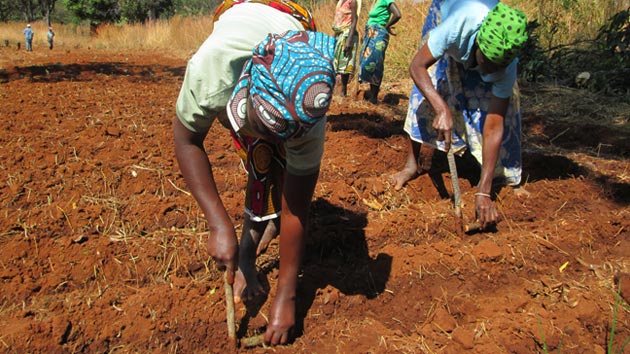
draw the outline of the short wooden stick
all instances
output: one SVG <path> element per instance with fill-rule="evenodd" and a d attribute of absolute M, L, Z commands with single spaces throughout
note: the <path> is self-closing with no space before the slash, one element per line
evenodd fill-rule
<path fill-rule="evenodd" d="M 245 348 L 249 348 L 264 345 L 264 334 L 260 334 L 255 336 L 240 339 L 241 346 Z"/>
<path fill-rule="evenodd" d="M 236 331 L 235 308 L 234 302 L 233 289 L 232 285 L 228 283 L 227 276 L 227 271 L 224 275 L 224 281 L 226 301 L 226 311 L 228 331 L 228 337 L 230 345 L 236 350 L 237 346 Z"/>
<path fill-rule="evenodd" d="M 477 232 L 481 230 L 481 224 L 477 221 L 475 221 L 468 224 L 464 225 L 464 231 L 467 233 L 472 233 Z"/>

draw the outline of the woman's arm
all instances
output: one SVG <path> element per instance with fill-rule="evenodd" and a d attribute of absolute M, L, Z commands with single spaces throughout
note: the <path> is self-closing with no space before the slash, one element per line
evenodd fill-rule
<path fill-rule="evenodd" d="M 213 175 L 211 165 L 203 145 L 207 132 L 197 133 L 190 131 L 181 123 L 179 119 L 175 117 L 173 131 L 174 137 L 175 153 L 183 176 L 193 195 L 204 213 L 208 223 L 209 237 L 207 247 L 209 253 L 221 268 L 226 266 L 229 283 L 233 282 L 234 272 L 237 268 L 238 260 L 238 248 L 235 230 L 228 214 L 220 198 Z"/>
<path fill-rule="evenodd" d="M 388 8 L 391 14 L 389 19 L 385 27 L 390 34 L 395 35 L 391 30 L 391 27 L 395 24 L 400 20 L 402 16 L 400 10 L 396 4 L 393 1 L 389 6 Z"/>
<path fill-rule="evenodd" d="M 435 112 L 435 118 L 433 122 L 433 127 L 437 132 L 437 141 L 445 141 L 447 151 L 450 147 L 453 125 L 452 116 L 447 104 L 435 88 L 428 73 L 428 68 L 438 60 L 433 56 L 425 43 L 417 52 L 412 60 L 410 68 L 410 75 L 416 86 L 431 105 Z"/>
<path fill-rule="evenodd" d="M 295 324 L 295 306 L 298 276 L 307 232 L 309 208 L 318 177 L 318 172 L 305 176 L 299 176 L 286 172 L 282 196 L 282 213 L 280 231 L 280 262 L 277 289 L 272 306 L 270 320 L 265 335 L 265 342 L 274 345 L 286 343 L 289 337 L 289 331 Z"/>
<path fill-rule="evenodd" d="M 475 197 L 475 201 L 477 217 L 483 228 L 488 226 L 497 222 L 498 218 L 498 212 L 491 198 L 492 186 L 492 182 L 499 155 L 504 129 L 504 118 L 507 112 L 510 98 L 499 98 L 493 95 L 490 102 L 488 112 L 483 129 L 482 160 L 482 166 L 480 180 L 478 187 L 478 191 Z"/>
<path fill-rule="evenodd" d="M 350 5 L 351 13 L 351 20 L 349 33 L 346 42 L 344 50 L 346 56 L 349 56 L 353 48 L 353 42 L 356 31 L 356 26 L 358 19 L 357 9 L 357 5 L 356 0 L 352 0 Z"/>

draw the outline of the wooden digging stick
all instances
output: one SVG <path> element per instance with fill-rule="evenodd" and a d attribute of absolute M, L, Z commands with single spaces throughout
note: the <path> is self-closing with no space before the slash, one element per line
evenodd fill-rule
<path fill-rule="evenodd" d="M 235 308 L 233 292 L 233 286 L 227 282 L 227 271 L 224 275 L 224 283 L 226 299 L 226 311 L 228 331 L 229 346 L 236 352 L 238 348 L 238 341 L 236 337 L 236 331 Z M 241 343 L 245 348 L 249 348 L 264 345 L 264 334 L 260 334 L 252 337 L 242 338 Z"/>
<path fill-rule="evenodd" d="M 462 221 L 463 215 L 461 207 L 461 192 L 459 186 L 458 175 L 455 160 L 454 153 L 452 145 L 447 154 L 448 163 L 451 179 L 454 197 L 454 211 L 456 216 Z"/>
<path fill-rule="evenodd" d="M 233 285 L 228 283 L 227 270 L 224 274 L 224 282 L 226 301 L 226 309 L 228 332 L 228 336 L 229 344 L 235 353 L 237 349 L 236 327 L 235 312 L 234 298 L 233 293 Z"/>
<path fill-rule="evenodd" d="M 481 230 L 481 225 L 477 220 L 467 224 L 464 224 L 463 219 L 463 214 L 461 204 L 462 203 L 461 196 L 461 191 L 459 185 L 457 170 L 454 154 L 452 147 L 447 154 L 448 163 L 451 179 L 453 189 L 454 199 L 454 211 L 455 215 L 459 218 L 459 222 L 460 226 L 465 233 L 473 233 L 477 232 Z"/>

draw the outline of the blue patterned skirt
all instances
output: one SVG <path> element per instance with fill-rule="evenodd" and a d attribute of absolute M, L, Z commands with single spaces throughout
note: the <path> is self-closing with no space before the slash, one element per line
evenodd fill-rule
<path fill-rule="evenodd" d="M 366 24 L 364 39 L 361 51 L 360 60 L 359 82 L 366 83 L 377 86 L 380 86 L 383 77 L 384 69 L 385 53 L 387 49 L 390 36 L 384 26 L 370 24 Z"/>

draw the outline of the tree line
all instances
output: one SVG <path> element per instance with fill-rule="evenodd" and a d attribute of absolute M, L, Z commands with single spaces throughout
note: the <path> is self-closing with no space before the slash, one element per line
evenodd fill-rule
<path fill-rule="evenodd" d="M 4 22 L 11 21 L 19 21 L 32 22 L 38 20 L 43 20 L 49 24 L 53 22 L 66 23 L 75 23 L 88 22 L 93 26 L 97 26 L 102 23 L 139 23 L 159 19 L 166 19 L 178 14 L 186 16 L 188 15 L 207 14 L 212 12 L 220 2 L 220 0 L 0 0 L 0 21 Z"/>

